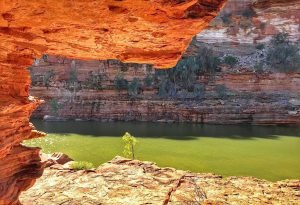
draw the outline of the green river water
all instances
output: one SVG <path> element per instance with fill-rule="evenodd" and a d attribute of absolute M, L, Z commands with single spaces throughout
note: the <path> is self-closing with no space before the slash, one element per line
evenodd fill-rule
<path fill-rule="evenodd" d="M 106 123 L 93 121 L 83 122 L 70 121 L 62 122 L 45 122 L 41 120 L 31 120 L 37 129 L 49 133 L 45 138 L 35 139 L 24 143 L 31 146 L 40 146 L 45 153 L 56 152 L 62 152 L 67 154 L 75 160 L 80 161 L 88 161 L 97 166 L 112 159 L 115 155 L 122 155 L 123 147 L 121 136 L 127 131 L 136 137 L 138 141 L 136 148 L 136 159 L 156 162 L 160 167 L 172 167 L 183 170 L 189 170 L 195 172 L 211 172 L 227 176 L 235 175 L 244 176 L 252 176 L 269 180 L 274 181 L 286 179 L 300 179 L 300 127 L 257 126 L 243 125 L 204 125 L 179 123 L 175 124 L 140 122 L 112 122 Z"/>

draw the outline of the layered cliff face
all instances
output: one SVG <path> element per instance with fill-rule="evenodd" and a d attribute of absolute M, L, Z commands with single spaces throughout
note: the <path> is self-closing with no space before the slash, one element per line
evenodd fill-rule
<path fill-rule="evenodd" d="M 45 59 L 41 59 L 36 66 L 30 67 L 34 85 L 31 89 L 31 93 L 47 101 L 36 110 L 32 116 L 42 118 L 46 115 L 52 115 L 58 118 L 75 119 L 96 119 L 106 121 L 127 120 L 172 122 L 222 123 L 220 124 L 233 123 L 272 124 L 300 124 L 300 73 L 259 73 L 242 69 L 239 73 L 234 70 L 229 70 L 215 73 L 211 75 L 205 74 L 190 76 L 188 80 L 193 81 L 186 88 L 183 84 L 189 82 L 181 80 L 175 76 L 176 80 L 171 82 L 173 74 L 166 76 L 149 65 L 133 64 L 126 64 L 116 61 L 81 61 L 49 56 Z M 185 71 L 177 70 L 179 76 L 186 75 Z M 124 84 L 124 88 L 120 87 Z"/>
<path fill-rule="evenodd" d="M 25 139 L 42 136 L 44 134 L 33 130 L 33 126 L 29 122 L 29 117 L 33 111 L 41 102 L 33 97 L 29 97 L 29 86 L 30 82 L 29 73 L 25 68 L 33 64 L 33 59 L 39 57 L 43 53 L 86 59 L 109 59 L 116 58 L 126 61 L 143 62 L 152 63 L 160 67 L 165 67 L 174 65 L 194 35 L 207 26 L 210 20 L 214 18 L 226 0 L 192 0 L 176 1 L 154 0 L 150 1 L 138 0 L 132 1 L 96 0 L 87 2 L 70 0 L 64 1 L 45 0 L 39 1 L 15 0 L 10 1 L 5 0 L 0 2 L 0 121 L 0 204 L 18 204 L 18 195 L 33 184 L 35 178 L 41 175 L 42 167 L 39 157 L 37 148 L 27 148 L 19 144 Z"/>
<path fill-rule="evenodd" d="M 235 45 L 236 48 L 243 44 L 252 44 L 265 43 L 270 40 L 271 37 L 279 32 L 287 32 L 289 35 L 291 40 L 296 41 L 300 41 L 300 37 L 299 33 L 300 29 L 300 1 L 296 0 L 284 1 L 267 1 L 262 0 L 258 1 L 254 0 L 229 0 L 224 8 L 217 18 L 212 21 L 207 29 L 197 35 L 197 40 L 199 41 L 217 45 L 222 48 L 222 44 L 226 44 Z M 246 47 L 242 47 L 242 49 L 247 49 Z"/>

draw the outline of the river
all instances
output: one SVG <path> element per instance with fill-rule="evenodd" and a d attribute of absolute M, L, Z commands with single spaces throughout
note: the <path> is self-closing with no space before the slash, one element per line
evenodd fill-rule
<path fill-rule="evenodd" d="M 136 159 L 156 162 L 159 166 L 166 167 L 173 167 L 177 169 L 188 170 L 195 172 L 211 172 L 227 176 L 252 176 L 273 181 L 287 179 L 300 179 L 300 127 L 261 126 L 241 125 L 207 125 L 180 123 L 173 124 L 163 123 L 135 122 L 99 122 L 93 121 L 79 122 L 75 121 L 57 122 L 46 122 L 41 120 L 33 119 L 32 121 L 38 130 L 47 132 L 49 134 L 44 138 L 30 140 L 25 142 L 26 145 L 33 146 L 40 146 L 45 153 L 58 152 L 62 152 L 67 154 L 75 160 L 92 162 L 96 166 L 108 161 L 117 155 L 122 155 L 123 147 L 123 143 L 121 137 L 125 132 L 129 132 L 137 138 L 138 142 L 136 146 Z"/>

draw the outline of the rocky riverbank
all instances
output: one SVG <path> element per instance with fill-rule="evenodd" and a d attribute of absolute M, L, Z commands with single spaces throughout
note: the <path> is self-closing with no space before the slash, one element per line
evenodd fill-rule
<path fill-rule="evenodd" d="M 76 171 L 69 168 L 68 163 L 64 165 L 56 164 L 46 168 L 43 175 L 32 188 L 22 194 L 20 200 L 23 204 L 30 205 L 42 205 L 55 204 L 74 205 L 80 204 L 91 205 L 98 204 L 117 205 L 128 204 L 132 205 L 145 204 L 173 205 L 200 204 L 255 204 L 259 205 L 268 204 L 275 204 L 288 205 L 299 204 L 300 196 L 300 180 L 286 180 L 273 183 L 265 180 L 258 179 L 251 177 L 232 177 L 224 178 L 216 174 L 191 173 L 187 171 L 176 170 L 172 168 L 161 168 L 151 162 L 145 162 L 117 157 L 112 160 L 102 165 L 94 170 L 82 171 Z"/>

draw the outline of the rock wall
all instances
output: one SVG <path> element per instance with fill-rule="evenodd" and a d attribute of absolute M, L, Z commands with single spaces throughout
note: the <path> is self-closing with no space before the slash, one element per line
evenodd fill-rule
<path fill-rule="evenodd" d="M 67 166 L 55 165 L 45 170 L 45 174 L 41 177 L 33 188 L 21 195 L 21 201 L 25 204 L 34 204 L 38 205 L 67 203 L 68 204 L 99 204 L 108 205 L 131 204 L 160 204 L 167 205 L 190 204 L 217 205 L 236 204 L 266 205 L 270 204 L 293 205 L 298 204 L 299 196 L 300 180 L 287 180 L 275 182 L 271 182 L 251 177 L 230 177 L 224 178 L 221 176 L 208 173 L 191 173 L 187 171 L 176 170 L 172 168 L 161 168 L 151 162 L 144 162 L 136 160 L 131 160 L 117 157 L 112 160 L 102 165 L 95 170 L 91 170 L 87 171 L 83 170 L 78 171 L 70 170 Z"/>
<path fill-rule="evenodd" d="M 242 44 L 254 44 L 265 43 L 270 40 L 271 37 L 279 32 L 287 32 L 292 41 L 300 41 L 300 0 L 279 1 L 281 0 L 271 2 L 262 0 L 261 1 L 251 0 L 229 0 L 228 2 L 220 14 L 212 21 L 207 29 L 197 35 L 197 40 L 203 42 L 211 44 L 215 44 L 221 47 L 223 46 L 221 44 L 235 45 L 236 49 Z"/>
<path fill-rule="evenodd" d="M 41 175 L 43 165 L 40 161 L 37 148 L 28 149 L 20 144 L 23 140 L 44 135 L 36 131 L 29 122 L 29 118 L 34 109 L 42 102 L 28 95 L 30 82 L 29 73 L 25 68 L 31 65 L 34 58 L 38 58 L 44 53 L 59 55 L 83 59 L 110 59 L 115 58 L 127 61 L 152 63 L 160 67 L 167 67 L 175 64 L 195 34 L 206 27 L 217 14 L 226 0 L 192 0 L 174 1 L 156 0 L 150 1 L 138 0 L 132 1 L 94 0 L 89 2 L 76 0 L 57 1 L 53 0 L 30 1 L 24 0 L 2 0 L 0 6 L 0 123 L 0 204 L 19 204 L 18 199 L 20 192 L 30 187 L 34 182 L 35 178 Z"/>
<path fill-rule="evenodd" d="M 230 70 L 219 72 L 213 75 L 198 75 L 195 84 L 202 84 L 204 88 L 201 98 L 193 96 L 180 90 L 176 93 L 183 93 L 175 96 L 158 96 L 157 80 L 150 86 L 146 86 L 144 82 L 146 77 L 150 74 L 155 76 L 155 69 L 149 65 L 133 64 L 126 64 L 116 61 L 86 61 L 72 60 L 59 57 L 48 56 L 45 62 L 42 58 L 37 65 L 30 67 L 35 84 L 30 89 L 31 94 L 47 101 L 34 112 L 33 117 L 42 118 L 46 115 L 52 115 L 60 118 L 75 119 L 95 119 L 105 121 L 129 120 L 163 122 L 188 122 L 226 124 L 244 123 L 257 124 L 300 124 L 300 73 L 259 73 L 247 70 L 236 71 Z M 123 90 L 116 89 L 115 78 L 119 73 L 124 74 L 124 79 L 128 80 L 130 85 L 134 78 L 138 78 L 141 85 L 136 96 L 132 96 L 127 89 Z M 76 72 L 78 87 L 74 89 L 67 86 L 73 68 Z M 100 80 L 96 87 L 87 87 L 91 74 L 98 76 Z M 53 75 L 46 86 L 45 79 L 51 70 Z"/>

